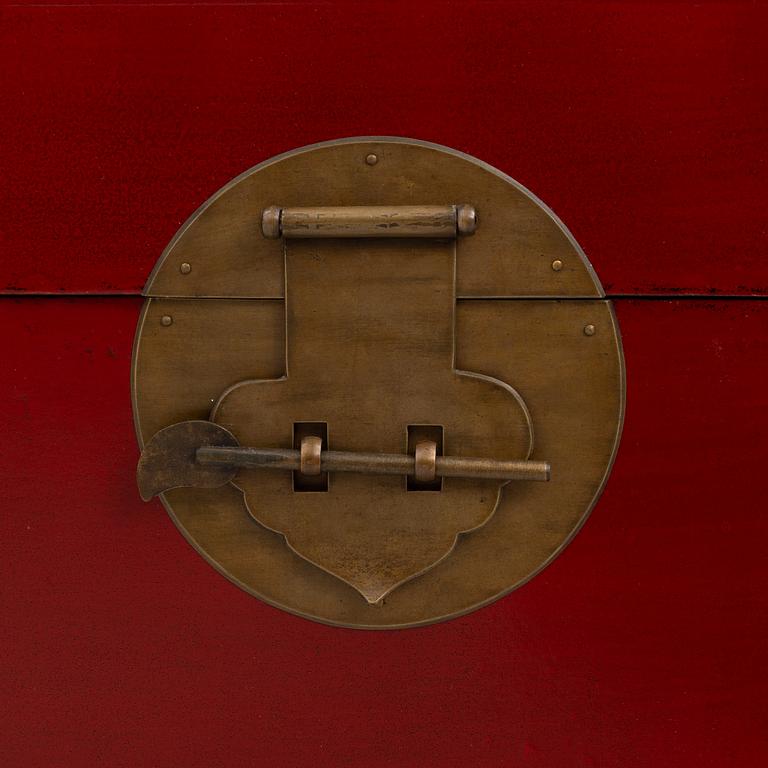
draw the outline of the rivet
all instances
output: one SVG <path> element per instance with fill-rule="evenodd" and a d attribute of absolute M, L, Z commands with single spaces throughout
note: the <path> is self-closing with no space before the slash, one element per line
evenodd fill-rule
<path fill-rule="evenodd" d="M 161 324 L 166 327 L 170 326 L 173 322 L 172 316 L 168 315 L 163 315 L 161 319 Z"/>
<path fill-rule="evenodd" d="M 179 268 L 181 273 L 186 275 L 190 273 L 192 268 L 190 264 L 186 262 L 182 263 Z"/>
<path fill-rule="evenodd" d="M 557 259 L 552 262 L 551 266 L 552 270 L 557 272 L 561 271 L 563 267 L 563 263 L 562 260 Z"/>
<path fill-rule="evenodd" d="M 371 153 L 366 156 L 365 161 L 368 165 L 372 166 L 376 164 L 378 162 L 378 158 L 376 154 Z"/>
<path fill-rule="evenodd" d="M 595 326 L 593 324 L 589 324 L 585 326 L 584 327 L 583 331 L 586 336 L 592 336 L 595 334 L 596 330 Z"/>

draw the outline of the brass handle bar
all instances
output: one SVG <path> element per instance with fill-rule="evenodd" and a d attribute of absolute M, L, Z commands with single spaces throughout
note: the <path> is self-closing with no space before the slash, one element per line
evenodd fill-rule
<path fill-rule="evenodd" d="M 471 235 L 476 231 L 478 220 L 474 207 L 469 205 L 427 205 L 421 206 L 403 205 L 397 206 L 288 207 L 270 206 L 262 211 L 262 232 L 265 238 L 274 239 L 283 238 L 455 238 L 459 235 Z"/>
<path fill-rule="evenodd" d="M 435 460 L 435 472 L 437 476 L 489 479 L 496 480 L 521 480 L 548 481 L 550 477 L 550 466 L 547 462 L 442 456 L 437 456 Z M 301 452 L 297 449 L 267 449 L 240 447 L 224 447 L 204 446 L 196 450 L 197 463 L 212 464 L 243 468 L 256 468 L 301 471 Z M 370 453 L 338 451 L 321 451 L 320 456 L 320 471 L 336 471 L 372 474 L 415 475 L 415 456 L 406 454 Z"/>

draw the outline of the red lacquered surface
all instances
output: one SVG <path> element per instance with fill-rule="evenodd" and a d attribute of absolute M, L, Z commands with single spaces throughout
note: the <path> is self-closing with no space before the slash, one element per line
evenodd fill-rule
<path fill-rule="evenodd" d="M 2 198 L 0 202 L 0 292 L 136 292 L 180 223 L 225 182 L 259 161 L 299 145 L 342 136 L 397 134 L 444 143 L 473 154 L 504 170 L 539 195 L 567 223 L 592 260 L 608 292 L 767 293 L 765 201 L 768 196 L 768 47 L 765 43 L 768 9 L 765 3 L 446 3 L 424 0 L 418 3 L 357 3 L 143 4 L 4 7 L 0 21 Z"/>
<path fill-rule="evenodd" d="M 131 345 L 140 305 L 138 298 L 40 298 L 0 299 L 3 339 L 0 422 L 0 659 L 0 761 L 3 766 L 296 766 L 300 768 L 467 766 L 755 768 L 768 764 L 766 503 L 763 480 L 768 426 L 768 301 L 746 300 L 616 301 L 627 356 L 628 406 L 624 439 L 608 488 L 583 530 L 554 564 L 510 597 L 462 619 L 414 631 L 364 633 L 315 625 L 263 605 L 220 577 L 185 542 L 158 504 L 141 504 L 133 481 L 137 456 L 128 385 Z M 4 6 L 0 11 L 0 293 L 135 293 L 178 226 L 203 200 L 248 166 L 297 145 L 349 135 L 394 133 L 444 143 L 485 159 L 525 184 L 557 212 L 581 242 L 609 293 L 768 294 L 766 203 L 768 196 L 768 5 L 760 3 L 438 3 L 95 4 Z"/>
<path fill-rule="evenodd" d="M 628 369 L 628 410 L 623 443 L 607 490 L 585 527 L 558 560 L 532 582 L 494 605 L 461 619 L 423 629 L 376 633 L 334 629 L 302 620 L 259 603 L 218 575 L 182 540 L 158 502 L 140 503 L 133 476 L 137 452 L 129 406 L 128 379 L 132 338 L 140 304 L 137 299 L 6 299 L 0 302 L 5 344 L 0 380 L 5 404 L 0 411 L 2 646 L 0 751 L 7 766 L 329 766 L 473 766 L 762 768 L 768 760 L 765 638 L 768 631 L 764 449 L 768 420 L 764 383 L 768 374 L 768 303 L 757 301 L 617 301 Z"/>

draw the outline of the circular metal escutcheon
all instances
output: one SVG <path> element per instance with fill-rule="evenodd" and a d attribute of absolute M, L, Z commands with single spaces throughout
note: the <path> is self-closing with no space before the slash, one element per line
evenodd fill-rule
<path fill-rule="evenodd" d="M 325 423 L 332 450 L 340 442 L 355 450 L 379 450 L 377 426 L 365 434 L 362 425 L 377 420 L 349 405 L 347 417 L 357 431 L 348 433 L 327 416 L 319 394 L 315 413 L 293 390 L 287 401 L 262 394 L 312 364 L 321 389 L 326 368 L 356 374 L 350 348 L 366 352 L 380 343 L 381 354 L 368 358 L 384 372 L 396 327 L 369 322 L 378 297 L 427 285 L 443 313 L 402 301 L 406 314 L 422 323 L 414 332 L 413 356 L 399 361 L 393 370 L 418 371 L 430 364 L 421 346 L 432 338 L 464 389 L 496 382 L 514 396 L 525 438 L 508 436 L 520 457 L 550 462 L 550 483 L 509 482 L 496 493 L 478 493 L 490 512 L 458 527 L 455 537 L 420 571 L 376 590 L 328 565 L 318 541 L 329 533 L 319 525 L 316 541 L 311 530 L 287 534 L 268 512 L 295 493 L 308 510 L 323 491 L 301 493 L 292 486 L 290 471 L 261 487 L 260 470 L 244 470 L 222 487 L 173 488 L 160 496 L 174 523 L 200 554 L 236 585 L 273 606 L 328 624 L 369 629 L 414 627 L 459 616 L 488 604 L 519 587 L 546 567 L 576 534 L 600 496 L 617 451 L 624 415 L 625 379 L 621 342 L 615 314 L 581 248 L 551 210 L 514 180 L 477 159 L 448 148 L 410 139 L 364 136 L 303 147 L 258 164 L 219 190 L 188 219 L 167 247 L 148 280 L 132 358 L 132 396 L 137 436 L 142 449 L 155 434 L 177 422 L 216 420 L 244 446 L 262 438 L 266 448 L 293 447 L 298 424 Z M 322 248 L 310 238 L 292 251 L 283 240 L 263 236 L 262 213 L 276 207 L 437 205 L 454 204 L 474 216 L 455 243 L 417 244 L 404 237 L 402 262 L 390 243 L 370 243 L 358 252 L 346 241 L 326 240 Z M 449 408 L 443 420 L 428 398 L 409 393 L 406 377 L 394 393 L 373 384 L 360 403 L 376 398 L 383 408 L 405 414 L 410 397 L 428 429 L 444 429 L 446 456 L 473 444 L 470 438 L 457 439 Z M 367 525 L 357 540 L 367 539 L 388 556 L 382 571 L 398 560 L 398 550 L 386 547 L 385 509 L 381 511 L 382 530 L 377 532 L 377 508 L 362 493 L 359 509 L 348 508 L 345 526 Z M 256 415 L 243 411 L 256 426 L 241 429 L 226 397 L 239 386 L 264 383 Z M 396 486 L 402 502 L 432 514 L 431 498 L 466 487 L 447 477 L 442 490 L 419 492 Z M 348 481 L 330 474 L 322 503 L 327 505 L 366 482 L 364 475 Z M 298 347 L 298 300 L 304 301 L 303 324 L 321 307 L 318 341 L 309 332 Z M 504 446 L 508 423 L 502 418 L 485 425 L 491 445 Z M 335 322 L 334 305 L 353 307 L 350 326 Z M 382 412 L 380 434 L 388 435 L 388 412 Z M 334 304 L 320 302 L 339 285 Z M 362 300 L 361 288 L 374 291 L 373 301 Z M 416 527 L 414 536 L 428 538 L 429 530 Z"/>

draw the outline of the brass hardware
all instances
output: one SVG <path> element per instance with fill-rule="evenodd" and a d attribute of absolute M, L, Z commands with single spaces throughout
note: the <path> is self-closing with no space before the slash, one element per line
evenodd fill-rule
<path fill-rule="evenodd" d="M 483 220 L 474 237 L 463 239 L 457 265 L 456 297 L 460 299 L 547 297 L 560 298 L 567 296 L 604 300 L 602 286 L 577 242 L 541 200 L 503 172 L 456 150 L 412 139 L 367 137 L 334 141 L 306 147 L 266 160 L 225 185 L 188 220 L 168 245 L 146 282 L 144 294 L 150 298 L 285 299 L 283 243 L 263 236 L 257 216 L 269 205 L 318 205 L 327 206 L 461 203 L 475 204 Z M 556 281 L 542 266 L 542 261 L 560 259 L 566 266 Z M 194 266 L 192 272 L 182 280 L 177 266 L 184 261 Z M 380 161 L 372 168 L 363 163 L 367 154 L 376 154 Z"/>
<path fill-rule="evenodd" d="M 322 439 L 315 436 L 306 436 L 301 442 L 299 467 L 292 466 L 290 469 L 298 469 L 302 474 L 310 476 L 317 476 L 321 474 L 322 468 L 321 450 L 322 446 Z M 206 463 L 206 459 L 205 455 L 198 452 L 197 459 L 200 463 Z M 245 466 L 232 462 L 233 466 Z M 216 463 L 214 460 L 207 463 Z M 202 447 L 199 451 L 205 451 Z"/>
<path fill-rule="evenodd" d="M 268 239 L 278 239 L 281 235 L 281 219 L 282 209 L 277 206 L 271 206 L 264 209 L 262 213 L 262 219 L 261 223 L 263 236 Z"/>
<path fill-rule="evenodd" d="M 367 628 L 407 627 L 438 621 L 471 611 L 522 585 L 550 562 L 580 529 L 607 480 L 621 433 L 624 403 L 623 357 L 616 318 L 583 252 L 559 220 L 536 197 L 498 170 L 456 151 L 418 141 L 389 138 L 361 138 L 306 147 L 266 161 L 231 182 L 193 214 L 166 249 L 148 281 L 134 349 L 132 391 L 137 432 L 144 451 L 139 466 L 142 497 L 156 493 L 183 534 L 207 560 L 242 589 L 280 608 L 330 624 Z M 484 222 L 470 238 L 472 217 L 456 206 L 453 225 L 423 237 L 289 236 L 280 232 L 281 207 L 402 209 L 398 204 L 459 202 L 475 205 Z M 542 456 L 553 464 L 552 482 L 517 482 L 440 475 L 456 456 L 532 464 Z M 293 451 L 287 470 L 264 472 L 227 464 L 207 464 L 196 457 L 244 446 Z M 328 484 L 328 437 L 350 465 L 359 465 L 367 451 L 408 459 L 394 475 L 335 470 Z M 152 436 L 183 420 L 201 420 L 212 433 L 203 440 L 165 435 L 165 451 Z M 416 445 L 435 442 L 434 482 L 416 480 Z M 320 475 L 301 474 L 302 441 L 320 437 Z M 588 344 L 574 343 L 573 329 L 595 328 Z M 563 264 L 556 280 L 542 268 L 542 260 Z M 432 463 L 421 446 L 424 477 Z M 163 317 L 185 331 L 168 332 Z M 318 457 L 305 453 L 305 470 Z"/>
<path fill-rule="evenodd" d="M 366 156 L 366 163 L 371 166 L 375 165 L 378 161 L 378 156 L 375 154 L 371 153 Z"/>
<path fill-rule="evenodd" d="M 304 438 L 301 452 L 294 449 L 270 449 L 215 447 L 202 447 L 197 450 L 197 461 L 202 465 L 227 465 L 232 467 L 286 470 L 300 470 L 303 474 L 316 475 L 321 471 L 389 475 L 414 475 L 418 481 L 429 482 L 437 476 L 444 477 L 477 478 L 508 481 L 519 480 L 548 481 L 550 477 L 550 466 L 547 462 L 525 461 L 509 461 L 464 457 L 435 456 L 435 443 L 425 441 L 417 445 L 416 455 L 335 451 L 316 451 L 320 458 L 320 469 L 313 462 L 305 466 L 303 460 L 305 444 L 319 438 Z"/>
<path fill-rule="evenodd" d="M 474 207 L 470 205 L 460 205 L 456 207 L 457 229 L 458 233 L 462 235 L 471 235 L 475 233 L 478 225 L 478 218 L 477 213 Z"/>
<path fill-rule="evenodd" d="M 297 492 L 328 492 L 328 473 L 322 471 L 319 464 L 320 453 L 328 444 L 327 423 L 321 422 L 296 422 L 293 426 L 292 445 L 294 450 L 304 453 L 304 469 L 301 465 L 292 472 L 292 491 Z M 314 473 L 316 467 L 318 472 Z"/>
<path fill-rule="evenodd" d="M 184 263 L 181 263 L 179 269 L 180 273 L 186 275 L 190 273 L 192 268 L 190 264 L 186 262 L 182 262 Z"/>
<path fill-rule="evenodd" d="M 437 444 L 433 441 L 421 441 L 416 444 L 415 455 L 322 450 L 322 438 L 315 436 L 302 437 L 300 449 L 260 448 L 241 447 L 229 431 L 211 422 L 190 420 L 166 427 L 154 436 L 145 447 L 137 471 L 138 483 L 144 500 L 170 489 L 181 487 L 216 487 L 231 482 L 238 468 L 298 471 L 307 476 L 317 476 L 324 472 L 343 472 L 380 475 L 413 475 L 419 482 L 430 483 L 436 476 L 490 480 L 550 481 L 550 466 L 547 462 L 485 459 L 470 457 L 436 456 Z M 208 471 L 210 467 L 219 468 L 218 473 Z"/>
<path fill-rule="evenodd" d="M 236 446 L 238 442 L 231 433 L 215 424 L 205 421 L 189 421 L 173 425 L 158 432 L 143 450 L 137 468 L 137 481 L 141 497 L 146 501 L 160 493 L 178 487 L 215 488 L 226 484 L 236 475 L 235 467 L 219 464 L 201 465 L 196 458 L 196 451 L 203 446 L 213 443 L 220 447 L 225 445 Z"/>
<path fill-rule="evenodd" d="M 170 326 L 173 322 L 173 318 L 169 315 L 163 315 L 161 319 L 161 325 L 165 327 L 166 327 Z"/>
<path fill-rule="evenodd" d="M 558 272 L 562 270 L 563 266 L 563 261 L 558 259 L 557 259 L 552 262 L 551 266 L 553 271 Z"/>
<path fill-rule="evenodd" d="M 433 441 L 420 441 L 415 445 L 414 468 L 413 475 L 418 482 L 427 483 L 434 481 L 437 476 L 437 443 Z"/>
<path fill-rule="evenodd" d="M 438 455 L 442 456 L 444 452 L 444 430 L 441 425 L 429 424 L 409 424 L 407 430 L 407 444 L 406 453 L 416 456 L 419 443 L 433 443 L 435 447 L 435 460 Z M 411 491 L 443 491 L 443 478 L 437 475 L 435 466 L 434 475 L 430 481 L 419 480 L 416 472 L 412 475 L 408 475 L 406 482 L 406 490 Z"/>
<path fill-rule="evenodd" d="M 590 337 L 594 335 L 596 331 L 595 325 L 591 324 L 587 324 L 586 326 L 585 324 L 583 331 L 586 336 Z"/>
<path fill-rule="evenodd" d="M 281 236 L 285 238 L 455 238 L 458 234 L 466 235 L 473 234 L 477 226 L 477 217 L 474 208 L 468 205 L 422 206 L 369 206 L 281 208 L 277 206 L 268 206 L 262 213 L 262 232 L 265 238 L 274 239 Z"/>

